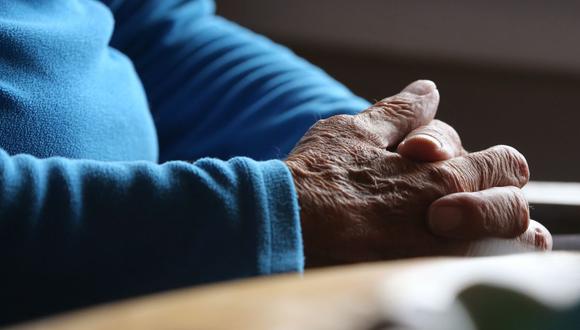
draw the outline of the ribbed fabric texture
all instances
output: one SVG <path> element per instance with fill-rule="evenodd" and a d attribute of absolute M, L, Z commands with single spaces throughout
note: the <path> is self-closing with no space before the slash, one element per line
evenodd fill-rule
<path fill-rule="evenodd" d="M 158 132 L 162 161 L 170 159 L 187 159 L 210 156 L 226 159 L 235 156 L 243 155 L 259 160 L 284 157 L 312 124 L 319 119 L 341 113 L 355 113 L 367 107 L 369 103 L 357 97 L 322 71 L 296 56 L 289 50 L 215 15 L 213 1 L 199 0 L 104 0 L 112 9 L 117 21 L 111 44 L 132 59 L 146 89 Z"/>
<path fill-rule="evenodd" d="M 4 324 L 100 302 L 201 283 L 304 269 L 297 200 L 290 173 L 283 162 L 274 159 L 284 157 L 306 129 L 319 119 L 335 114 L 357 112 L 368 105 L 316 68 L 295 56 L 288 50 L 214 15 L 212 1 L 146 0 L 103 1 L 79 0 L 0 0 L 0 258 L 3 267 L 0 276 L 0 323 Z M 191 163 L 176 160 L 191 160 L 207 156 L 229 159 L 203 158 Z"/>

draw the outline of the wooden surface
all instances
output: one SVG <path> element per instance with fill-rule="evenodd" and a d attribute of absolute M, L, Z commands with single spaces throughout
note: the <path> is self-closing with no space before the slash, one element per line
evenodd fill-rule
<path fill-rule="evenodd" d="M 499 287 L 522 293 L 531 299 L 556 310 L 561 310 L 580 302 L 580 253 L 559 252 L 555 253 L 538 253 L 498 257 L 466 258 L 431 258 L 340 267 L 308 272 L 302 277 L 298 275 L 286 275 L 240 281 L 176 291 L 94 308 L 23 325 L 14 329 L 125 329 L 313 329 L 383 329 L 395 325 L 407 328 L 422 328 L 471 329 L 473 325 L 457 297 L 468 288 L 479 285 Z"/>

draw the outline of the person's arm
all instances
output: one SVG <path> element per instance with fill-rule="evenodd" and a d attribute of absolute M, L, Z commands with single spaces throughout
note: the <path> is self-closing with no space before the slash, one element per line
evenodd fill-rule
<path fill-rule="evenodd" d="M 190 1 L 176 0 L 103 0 L 111 8 L 116 20 L 116 28 L 111 44 L 132 59 L 146 89 L 157 128 L 160 142 L 161 161 L 173 159 L 187 159 L 209 155 L 224 158 L 241 155 L 259 159 L 283 158 L 301 137 L 317 120 L 339 114 L 354 114 L 368 107 L 369 103 L 356 96 L 321 70 L 301 59 L 287 49 L 215 15 L 213 1 L 199 0 Z"/>
<path fill-rule="evenodd" d="M 0 149 L 0 258 L 3 268 L 0 276 L 1 308 L 0 323 L 22 319 L 92 303 L 199 283 L 264 274 L 303 270 L 303 259 L 297 203 L 290 173 L 281 161 L 258 162 L 245 158 L 235 158 L 226 162 L 213 159 L 202 159 L 192 164 L 184 162 L 169 162 L 159 166 L 148 162 L 100 162 L 59 158 L 39 159 L 26 155 L 10 156 Z"/>
<path fill-rule="evenodd" d="M 108 9 L 94 1 L 23 0 L 0 2 L 0 263 L 0 324 L 92 303 L 204 282 L 258 275 L 303 270 L 303 257 L 297 206 L 292 179 L 286 166 L 280 161 L 257 162 L 246 158 L 234 158 L 227 162 L 205 158 L 194 163 L 172 162 L 156 165 L 156 141 L 141 87 L 127 59 L 107 46 L 114 22 Z"/>

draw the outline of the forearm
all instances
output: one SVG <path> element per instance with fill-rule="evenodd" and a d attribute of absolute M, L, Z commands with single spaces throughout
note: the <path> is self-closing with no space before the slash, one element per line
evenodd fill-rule
<path fill-rule="evenodd" d="M 161 165 L 145 162 L 118 163 L 68 160 L 57 158 L 42 160 L 27 156 L 9 156 L 2 151 L 0 158 L 2 183 L 0 187 L 0 258 L 4 261 L 1 285 L 4 322 L 114 299 L 204 282 L 256 275 L 303 270 L 302 246 L 295 193 L 287 168 L 279 161 L 257 162 L 241 157 L 226 162 L 210 159 L 199 160 L 195 163 L 172 162 Z"/>

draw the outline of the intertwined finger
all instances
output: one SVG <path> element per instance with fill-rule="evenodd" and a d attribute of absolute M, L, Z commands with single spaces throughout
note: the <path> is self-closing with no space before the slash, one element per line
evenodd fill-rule
<path fill-rule="evenodd" d="M 469 245 L 466 255 L 473 256 L 480 256 L 499 255 L 543 251 L 551 251 L 553 244 L 553 240 L 549 231 L 539 223 L 533 220 L 530 220 L 527 230 L 522 234 L 516 238 L 511 239 L 499 238 L 488 238 L 472 241 Z M 459 242 L 466 242 L 464 241 L 456 241 Z"/>
<path fill-rule="evenodd" d="M 427 80 L 420 80 L 411 84 L 398 94 L 378 102 L 366 110 L 356 116 L 356 120 L 360 121 L 370 132 L 377 136 L 382 148 L 394 147 L 409 133 L 413 130 L 421 126 L 428 124 L 434 118 L 439 102 L 439 94 L 435 84 L 431 81 Z"/>
<path fill-rule="evenodd" d="M 553 239 L 550 233 L 543 225 L 536 221 L 530 220 L 529 226 L 525 232 L 516 239 L 519 242 L 525 245 L 533 247 L 537 250 L 546 251 L 552 250 L 553 244 Z"/>
<path fill-rule="evenodd" d="M 420 127 L 414 130 L 398 145 L 397 152 L 403 156 L 412 160 L 429 162 L 440 161 L 467 154 L 463 148 L 460 137 L 453 127 L 439 120 L 435 119 L 428 124 Z"/>
<path fill-rule="evenodd" d="M 443 181 L 443 189 L 447 194 L 451 193 L 468 191 L 473 192 L 495 187 L 515 186 L 521 188 L 529 181 L 529 170 L 526 160 L 522 154 L 512 147 L 500 145 L 478 152 L 468 154 L 464 156 L 458 157 L 442 162 L 434 164 L 434 175 Z"/>
<path fill-rule="evenodd" d="M 478 239 L 491 237 L 504 238 L 514 238 L 524 233 L 529 226 L 529 209 L 528 204 L 521 190 L 515 186 L 492 188 L 476 192 L 463 192 L 446 195 L 432 203 L 429 209 L 428 222 L 432 232 L 440 236 L 463 239 Z"/>

